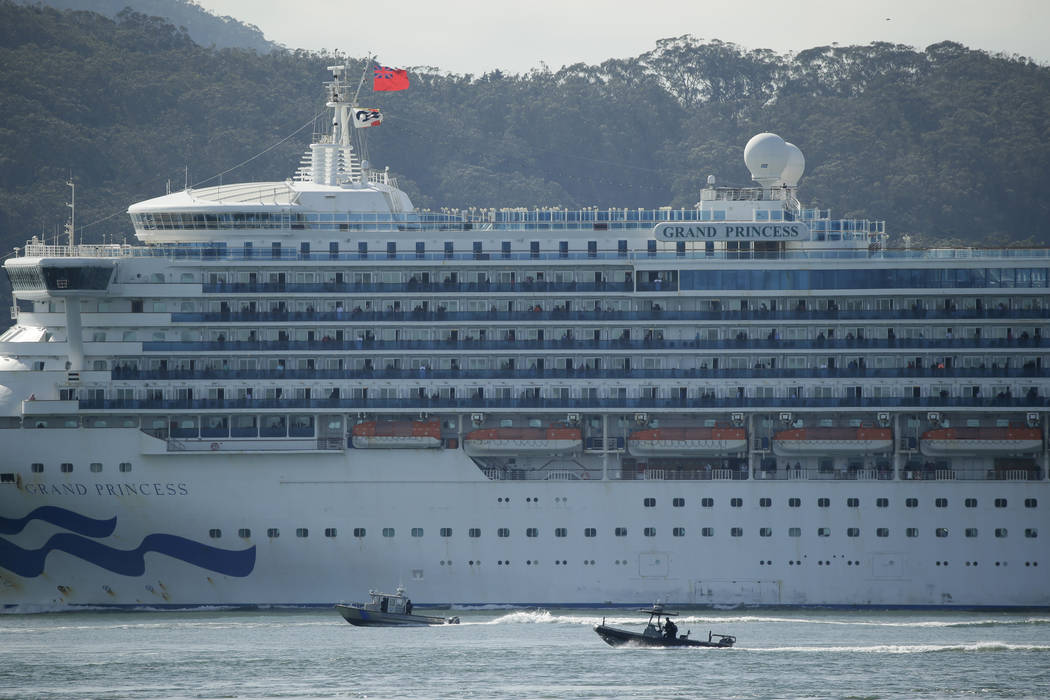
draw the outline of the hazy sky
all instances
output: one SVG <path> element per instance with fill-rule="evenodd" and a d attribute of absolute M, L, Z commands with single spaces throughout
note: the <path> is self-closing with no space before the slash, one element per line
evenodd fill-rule
<path fill-rule="evenodd" d="M 749 48 L 771 48 L 781 53 L 830 44 L 865 44 L 879 40 L 921 47 L 949 39 L 973 48 L 1031 57 L 1044 64 L 1050 63 L 1050 0 L 523 0 L 512 2 L 505 0 L 195 0 L 200 5 L 219 15 L 228 15 L 259 27 L 269 39 L 291 48 L 339 50 L 356 57 L 372 52 L 385 64 L 397 67 L 430 66 L 457 73 L 481 73 L 497 68 L 518 74 L 545 63 L 553 70 L 575 62 L 598 63 L 605 59 L 635 56 L 653 48 L 657 39 L 690 34 L 702 39 L 722 39 Z"/>

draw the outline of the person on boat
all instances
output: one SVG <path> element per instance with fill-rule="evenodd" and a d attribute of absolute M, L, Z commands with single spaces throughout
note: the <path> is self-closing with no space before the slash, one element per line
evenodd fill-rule
<path fill-rule="evenodd" d="M 664 634 L 665 638 L 670 639 L 675 639 L 677 634 L 677 627 L 673 621 L 669 617 L 665 617 Z"/>
<path fill-rule="evenodd" d="M 411 615 L 412 613 L 412 602 L 410 599 L 406 599 L 405 610 L 405 614 L 407 615 Z"/>

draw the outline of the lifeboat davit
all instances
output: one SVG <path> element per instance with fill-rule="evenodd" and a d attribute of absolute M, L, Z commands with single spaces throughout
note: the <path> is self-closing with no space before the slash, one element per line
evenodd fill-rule
<path fill-rule="evenodd" d="M 987 455 L 994 454 L 1028 453 L 1041 451 L 1043 442 L 1041 428 L 997 428 L 993 427 L 981 428 L 967 428 L 944 428 L 927 431 L 922 436 L 920 442 L 920 451 L 926 456 L 943 456 L 965 454 Z"/>
<path fill-rule="evenodd" d="M 509 456 L 531 454 L 558 454 L 574 452 L 580 449 L 582 442 L 581 431 L 577 428 L 559 427 L 537 428 L 509 428 L 477 429 L 466 434 L 463 441 L 464 449 L 469 455 L 484 456 Z"/>
<path fill-rule="evenodd" d="M 747 450 L 747 437 L 745 428 L 727 428 L 679 427 L 677 428 L 658 428 L 636 431 L 630 434 L 628 442 L 629 451 L 632 455 L 650 457 L 696 455 L 715 455 L 739 452 Z"/>
<path fill-rule="evenodd" d="M 850 455 L 892 451 L 893 446 L 891 428 L 822 428 L 818 427 L 785 430 L 775 433 L 773 439 L 773 450 L 775 454 L 787 456 L 802 455 Z"/>
<path fill-rule="evenodd" d="M 424 448 L 436 448 L 441 446 L 440 421 L 368 421 L 353 426 L 351 434 L 353 448 L 413 449 Z"/>

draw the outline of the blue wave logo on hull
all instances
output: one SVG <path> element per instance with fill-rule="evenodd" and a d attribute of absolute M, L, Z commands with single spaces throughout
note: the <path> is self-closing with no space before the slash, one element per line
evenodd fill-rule
<path fill-rule="evenodd" d="M 53 551 L 61 551 L 115 573 L 127 576 L 142 576 L 145 572 L 145 554 L 151 552 L 162 554 L 216 573 L 238 577 L 248 576 L 254 569 L 256 558 L 256 546 L 238 551 L 221 549 L 179 536 L 159 533 L 147 535 L 138 547 L 130 550 L 120 550 L 88 538 L 109 536 L 115 529 L 117 517 L 107 520 L 96 520 L 58 507 L 46 506 L 36 509 L 22 519 L 0 518 L 0 534 L 18 534 L 32 519 L 40 519 L 76 532 L 54 534 L 41 548 L 34 550 L 26 549 L 0 538 L 0 567 L 24 577 L 36 577 L 43 573 L 48 555 Z"/>
<path fill-rule="evenodd" d="M 0 516 L 0 534 L 10 535 L 19 534 L 31 520 L 41 520 L 85 536 L 97 538 L 110 536 L 115 531 L 117 517 L 104 520 L 90 518 L 63 508 L 52 506 L 43 506 L 35 509 L 23 518 L 19 519 L 8 518 Z"/>

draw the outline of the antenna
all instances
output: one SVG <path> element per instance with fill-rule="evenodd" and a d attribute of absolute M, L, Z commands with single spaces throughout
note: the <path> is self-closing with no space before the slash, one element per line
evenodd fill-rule
<path fill-rule="evenodd" d="M 372 61 L 372 56 L 369 52 L 366 57 L 359 84 L 355 92 L 354 97 L 351 103 L 352 107 L 357 105 L 358 97 L 363 86 L 367 71 L 371 65 Z"/>
<path fill-rule="evenodd" d="M 71 210 L 69 221 L 66 225 L 66 231 L 68 235 L 69 243 L 71 250 L 75 247 L 75 184 L 72 180 L 70 174 L 70 180 L 68 180 L 66 184 L 71 188 L 71 201 L 67 205 Z"/>

